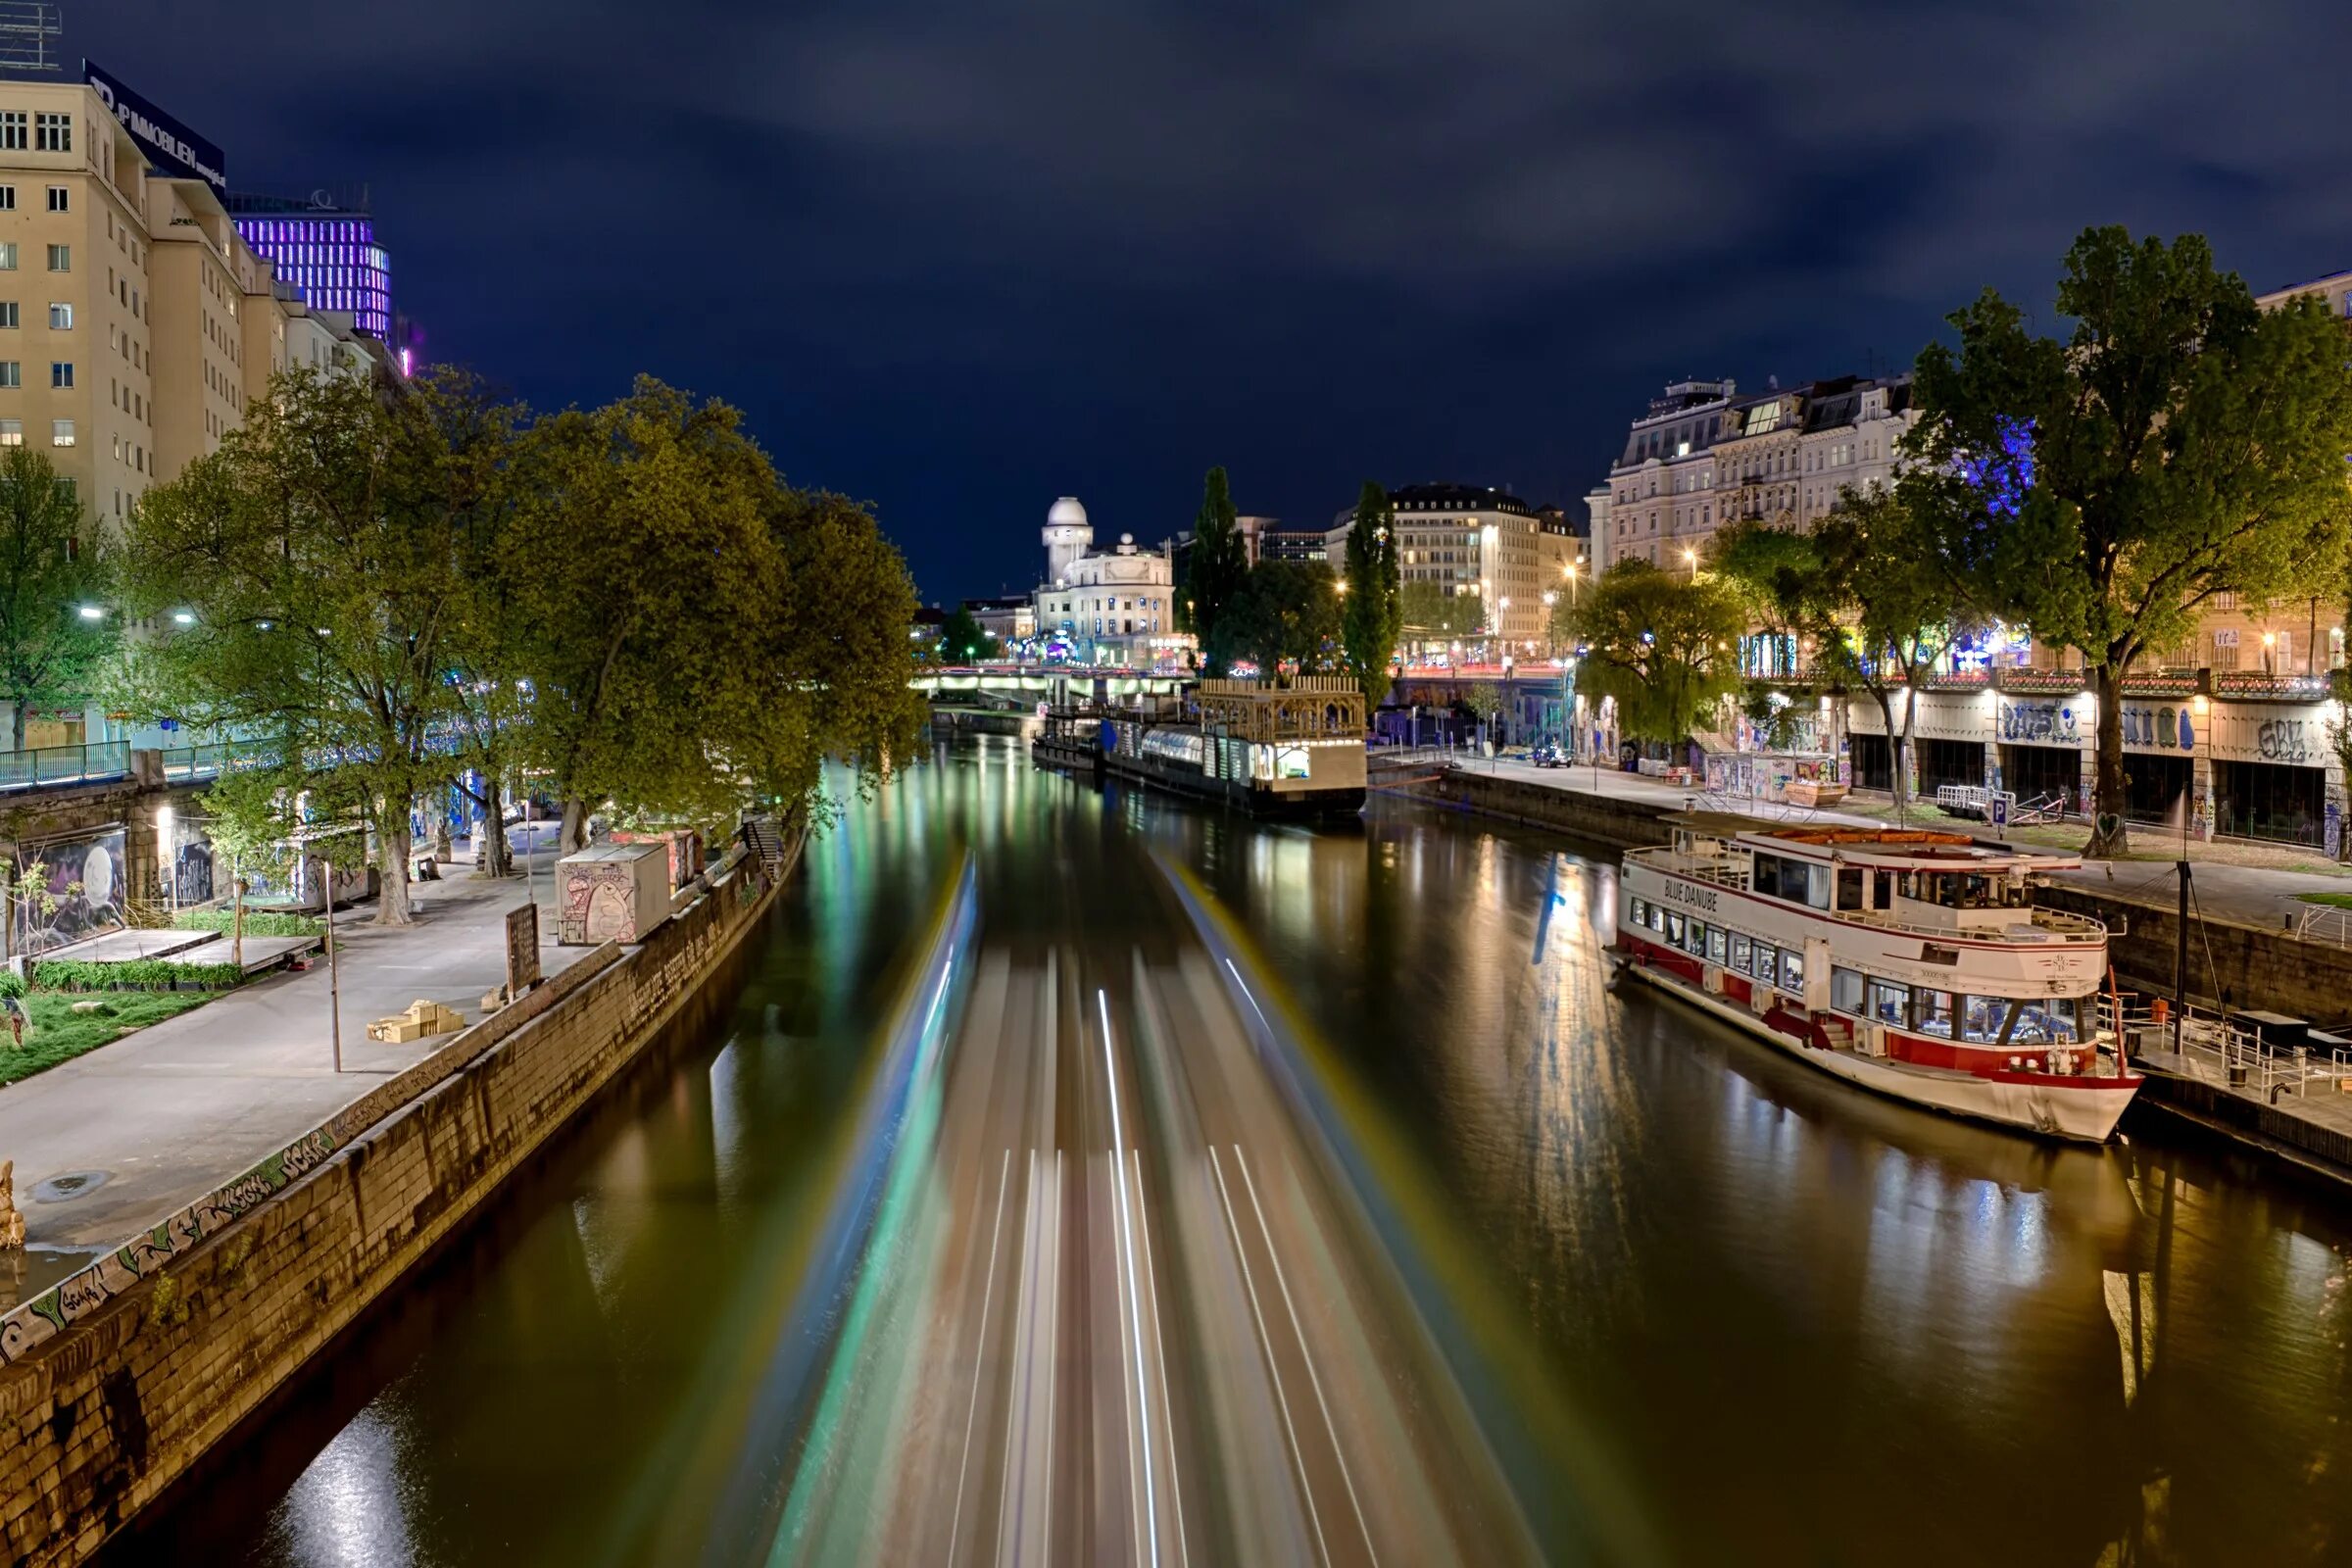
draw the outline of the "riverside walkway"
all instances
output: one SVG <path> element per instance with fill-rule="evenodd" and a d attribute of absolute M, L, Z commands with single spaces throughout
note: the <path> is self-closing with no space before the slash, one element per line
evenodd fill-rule
<path fill-rule="evenodd" d="M 473 880 L 461 862 L 447 880 L 412 884 L 417 923 L 395 930 L 373 926 L 368 905 L 337 914 L 343 1072 L 334 1071 L 327 966 L 275 974 L 0 1090 L 0 1160 L 15 1161 L 16 1199 L 28 1230 L 21 1264 L 0 1257 L 0 1310 L 23 1299 L 243 1172 L 448 1042 L 448 1035 L 392 1045 L 368 1039 L 367 1025 L 423 997 L 450 1005 L 470 1023 L 479 1017 L 481 997 L 505 981 L 505 915 L 536 891 L 542 904 L 540 956 L 543 973 L 552 975 L 591 950 L 554 945 L 548 851 L 539 853 L 535 879 Z"/>

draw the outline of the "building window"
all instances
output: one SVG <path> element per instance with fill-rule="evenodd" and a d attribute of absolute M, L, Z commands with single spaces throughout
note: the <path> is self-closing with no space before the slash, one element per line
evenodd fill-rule
<path fill-rule="evenodd" d="M 62 113 L 39 112 L 35 114 L 36 150 L 47 152 L 72 152 L 72 116 Z"/>
<path fill-rule="evenodd" d="M 23 425 L 19 418 L 0 419 L 0 447 L 15 447 L 24 445 Z"/>
<path fill-rule="evenodd" d="M 74 365 L 70 362 L 52 362 L 52 389 L 72 389 L 74 384 Z"/>
<path fill-rule="evenodd" d="M 64 213 L 70 211 L 70 187 L 59 185 L 52 185 L 47 188 L 47 210 L 52 213 Z"/>
<path fill-rule="evenodd" d="M 13 389 L 21 387 L 21 363 L 14 361 L 0 361 L 0 389 Z"/>
<path fill-rule="evenodd" d="M 0 211 L 16 211 L 16 191 L 13 184 L 0 184 Z"/>
<path fill-rule="evenodd" d="M 26 129 L 26 115 L 21 111 L 0 112 L 0 150 L 24 150 L 27 144 Z"/>
<path fill-rule="evenodd" d="M 72 448 L 76 444 L 74 421 L 70 418 L 61 418 L 52 420 L 52 438 L 53 446 L 64 448 Z"/>
<path fill-rule="evenodd" d="M 74 322 L 72 303 L 52 302 L 49 307 L 49 324 L 52 330 L 70 330 Z"/>
<path fill-rule="evenodd" d="M 62 272 L 71 271 L 71 246 L 63 244 L 52 244 L 47 247 L 47 262 L 48 270 L 53 272 Z"/>
<path fill-rule="evenodd" d="M 0 242 L 0 270 L 17 270 L 18 263 L 17 257 L 18 249 L 16 242 Z"/>
<path fill-rule="evenodd" d="M 20 325 L 20 310 L 18 302 L 12 301 L 0 302 L 0 329 L 17 329 Z"/>

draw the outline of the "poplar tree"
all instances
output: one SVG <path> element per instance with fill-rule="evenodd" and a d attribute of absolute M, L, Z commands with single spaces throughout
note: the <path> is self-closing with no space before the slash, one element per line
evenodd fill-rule
<path fill-rule="evenodd" d="M 88 525 L 72 482 L 58 475 L 44 454 L 19 445 L 0 454 L 0 699 L 12 704 L 10 749 L 24 751 L 27 711 L 32 707 L 83 702 L 89 695 L 99 670 L 117 645 L 119 617 L 108 603 L 113 587 L 111 560 Z"/>
<path fill-rule="evenodd" d="M 1222 668 L 1223 661 L 1216 652 L 1217 622 L 1242 590 L 1250 571 L 1246 543 L 1240 533 L 1225 469 L 1220 466 L 1206 471 L 1203 499 L 1196 518 L 1194 542 L 1186 588 L 1191 623 L 1201 647 L 1205 666 L 1213 672 Z"/>
<path fill-rule="evenodd" d="M 1390 667 L 1397 647 L 1403 619 L 1401 580 L 1391 503 L 1385 488 L 1367 479 L 1361 487 L 1347 543 L 1343 643 L 1348 666 L 1364 695 L 1368 712 L 1377 709 L 1391 687 Z"/>

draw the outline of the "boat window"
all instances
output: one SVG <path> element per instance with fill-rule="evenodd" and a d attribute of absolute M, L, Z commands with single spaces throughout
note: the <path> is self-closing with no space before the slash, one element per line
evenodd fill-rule
<path fill-rule="evenodd" d="M 1864 1013 L 1864 978 L 1859 971 L 1841 967 L 1834 967 L 1832 971 L 1832 985 L 1831 1004 L 1835 1009 L 1851 1014 Z"/>
<path fill-rule="evenodd" d="M 1920 1032 L 1949 1039 L 1952 1032 L 1952 996 L 1950 992 L 1922 988 L 1915 993 L 1915 1026 Z"/>
<path fill-rule="evenodd" d="M 1679 912 L 1669 911 L 1666 916 L 1666 935 L 1671 946 L 1681 947 L 1685 939 L 1685 916 Z"/>
<path fill-rule="evenodd" d="M 1756 942 L 1752 948 L 1750 972 L 1754 978 L 1770 983 L 1775 981 L 1778 973 L 1778 950 L 1768 943 Z"/>
<path fill-rule="evenodd" d="M 1803 899 L 1811 906 L 1818 909 L 1831 908 L 1833 880 L 1831 867 L 1825 864 L 1806 863 L 1798 866 L 1792 864 L 1792 868 L 1799 870 L 1805 878 Z M 1787 888 L 1788 879 L 1785 876 L 1784 883 Z"/>
<path fill-rule="evenodd" d="M 1744 973 L 1749 966 L 1751 946 L 1749 937 L 1741 933 L 1734 932 L 1729 935 L 1729 967 Z"/>
<path fill-rule="evenodd" d="M 1801 992 L 1804 986 L 1803 962 L 1801 953 L 1784 950 L 1781 955 L 1781 982 L 1788 989 Z"/>
<path fill-rule="evenodd" d="M 1876 892 L 1872 907 L 1884 909 L 1891 906 L 1891 888 L 1894 880 L 1892 874 L 1883 869 L 1874 873 L 1876 885 Z"/>
<path fill-rule="evenodd" d="M 1664 933 L 1665 928 L 1666 912 L 1662 906 L 1652 904 L 1648 910 L 1647 925 L 1652 932 Z"/>
<path fill-rule="evenodd" d="M 1631 900 L 1630 910 L 1630 923 L 1637 927 L 1646 924 L 1648 904 L 1644 899 L 1637 896 Z"/>
<path fill-rule="evenodd" d="M 2060 998 L 2020 1003 L 2020 1019 L 2012 1034 L 2013 1042 L 2033 1043 L 2071 1042 L 2078 1038 L 2076 999 Z"/>
<path fill-rule="evenodd" d="M 1893 1027 L 1905 1027 L 1908 1022 L 1910 995 L 1908 986 L 1895 982 L 1873 978 L 1868 982 L 1869 1014 L 1878 1021 Z"/>
<path fill-rule="evenodd" d="M 1863 871 L 1857 867 L 1839 867 L 1837 871 L 1837 889 L 1836 907 L 1841 910 L 1855 910 L 1865 907 Z"/>
<path fill-rule="evenodd" d="M 1722 927 L 1713 927 L 1707 931 L 1707 958 L 1718 965 L 1724 964 L 1727 959 L 1727 933 Z"/>
<path fill-rule="evenodd" d="M 1965 999 L 1964 1021 L 1964 1038 L 1970 1042 L 1992 1043 L 2000 1041 L 2012 1003 L 2010 999 L 1973 995 Z"/>
<path fill-rule="evenodd" d="M 1689 922 L 1684 945 L 1686 951 L 1695 955 L 1703 956 L 1706 944 L 1707 928 L 1704 923 L 1693 918 Z"/>
<path fill-rule="evenodd" d="M 1779 857 L 1759 854 L 1753 857 L 1751 882 L 1752 890 L 1764 896 L 1777 898 L 1781 896 L 1781 869 L 1783 862 Z"/>

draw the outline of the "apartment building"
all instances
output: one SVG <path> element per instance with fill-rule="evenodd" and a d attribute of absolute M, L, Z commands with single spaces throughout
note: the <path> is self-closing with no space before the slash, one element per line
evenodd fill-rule
<path fill-rule="evenodd" d="M 147 284 L 147 163 L 136 143 L 95 92 L 81 83 L 0 81 L 0 446 L 37 445 L 97 516 L 116 519 L 156 479 L 152 296 Z"/>
<path fill-rule="evenodd" d="M 1448 595 L 1480 599 L 1488 636 L 1532 647 L 1544 638 L 1546 613 L 1542 598 L 1560 574 L 1544 542 L 1536 508 L 1500 488 L 1423 483 L 1391 490 L 1390 496 L 1397 537 L 1401 580 L 1435 582 Z"/>
<path fill-rule="evenodd" d="M 1660 565 L 1685 564 L 1720 522 L 1721 500 L 1717 495 L 1716 443 L 1742 433 L 1737 383 L 1730 378 L 1685 380 L 1670 384 L 1635 421 L 1607 480 L 1585 497 L 1591 515 L 1591 550 L 1595 569 L 1602 572 L 1621 560 L 1642 559 Z"/>

